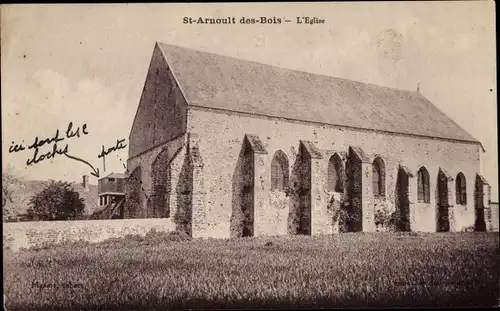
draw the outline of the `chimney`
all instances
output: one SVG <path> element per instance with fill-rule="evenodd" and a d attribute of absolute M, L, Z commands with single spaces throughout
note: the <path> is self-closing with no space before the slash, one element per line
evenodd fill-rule
<path fill-rule="evenodd" d="M 88 186 L 89 180 L 89 176 L 87 175 L 83 175 L 83 177 L 82 186 L 85 188 L 89 187 Z"/>

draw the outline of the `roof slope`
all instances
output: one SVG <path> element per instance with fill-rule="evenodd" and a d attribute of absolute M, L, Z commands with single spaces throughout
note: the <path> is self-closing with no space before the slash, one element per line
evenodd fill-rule
<path fill-rule="evenodd" d="M 193 105 L 268 116 L 398 133 L 418 135 L 466 141 L 479 142 L 470 135 L 419 93 L 395 89 L 338 78 L 282 68 L 166 44 L 158 43 L 189 104 Z"/>

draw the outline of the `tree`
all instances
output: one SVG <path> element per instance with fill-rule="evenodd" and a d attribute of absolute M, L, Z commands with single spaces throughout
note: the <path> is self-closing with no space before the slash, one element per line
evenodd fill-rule
<path fill-rule="evenodd" d="M 15 188 L 13 187 L 20 183 L 20 177 L 17 176 L 13 167 L 9 165 L 7 165 L 7 167 L 2 172 L 2 207 L 5 208 L 6 204 L 9 202 L 13 203 L 12 194 Z"/>
<path fill-rule="evenodd" d="M 6 165 L 2 170 L 2 205 L 3 221 L 12 221 L 15 219 L 16 215 L 14 203 L 14 199 L 13 195 L 20 187 L 22 183 L 22 179 L 16 171 L 12 165 Z"/>
<path fill-rule="evenodd" d="M 29 203 L 31 207 L 27 210 L 29 215 L 34 218 L 36 217 L 40 220 L 50 221 L 55 220 L 69 220 L 82 219 L 83 217 L 85 205 L 84 203 L 84 199 L 80 197 L 78 192 L 74 191 L 72 184 L 73 183 L 61 181 L 56 182 L 52 180 L 50 184 L 37 194 L 32 197 Z"/>

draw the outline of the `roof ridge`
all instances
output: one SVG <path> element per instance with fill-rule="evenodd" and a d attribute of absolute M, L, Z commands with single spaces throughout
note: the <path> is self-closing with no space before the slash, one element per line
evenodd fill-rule
<path fill-rule="evenodd" d="M 188 105 L 220 109 L 256 115 L 262 115 L 359 128 L 429 137 L 442 138 L 482 144 L 418 91 L 380 85 L 300 70 L 281 67 L 256 61 L 234 57 L 182 46 L 156 42 L 154 47 L 158 47 L 171 72 L 176 84 Z"/>
<path fill-rule="evenodd" d="M 214 52 L 206 51 L 189 47 L 180 46 L 157 41 L 157 43 L 165 58 L 168 59 L 163 50 L 162 46 L 168 46 L 176 48 L 191 50 L 191 51 L 209 54 L 219 57 L 228 58 L 239 61 L 243 61 L 261 65 L 268 66 L 282 70 L 291 71 L 302 73 L 310 75 L 337 79 L 339 80 L 358 83 L 366 86 L 373 86 L 378 88 L 382 88 L 404 92 L 412 94 L 413 93 L 418 93 L 418 92 L 407 89 L 393 87 L 381 85 L 369 82 L 365 82 L 357 80 L 354 80 L 337 76 L 330 75 L 297 69 L 288 68 L 275 65 L 271 64 L 248 59 L 238 58 L 239 57 L 225 55 Z"/>

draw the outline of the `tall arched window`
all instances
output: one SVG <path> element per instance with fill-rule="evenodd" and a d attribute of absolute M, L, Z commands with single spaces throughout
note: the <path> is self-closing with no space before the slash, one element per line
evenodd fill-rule
<path fill-rule="evenodd" d="M 466 205 L 467 203 L 466 181 L 464 174 L 460 172 L 457 176 L 455 186 L 456 184 L 456 203 L 460 205 Z"/>
<path fill-rule="evenodd" d="M 274 191 L 274 190 L 285 191 L 288 185 L 288 160 L 285 154 L 279 149 L 275 154 L 272 161 L 271 166 L 271 190 Z"/>
<path fill-rule="evenodd" d="M 343 175 L 342 162 L 340 156 L 336 153 L 330 157 L 328 166 L 327 187 L 327 191 L 343 192 Z"/>
<path fill-rule="evenodd" d="M 430 181 L 429 174 L 426 168 L 425 167 L 421 167 L 418 172 L 418 202 L 429 203 L 430 203 Z"/>
<path fill-rule="evenodd" d="M 376 197 L 385 197 L 385 166 L 383 161 L 380 157 L 376 157 L 372 165 L 372 177 L 373 195 Z"/>

